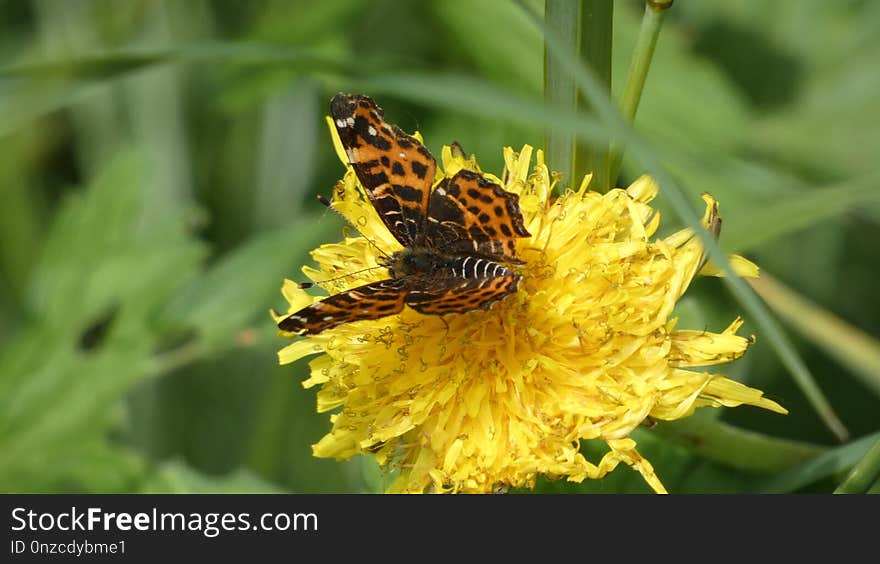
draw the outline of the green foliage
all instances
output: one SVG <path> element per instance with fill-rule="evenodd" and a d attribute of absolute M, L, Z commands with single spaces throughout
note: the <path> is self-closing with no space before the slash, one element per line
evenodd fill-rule
<path fill-rule="evenodd" d="M 542 93 L 544 39 L 518 3 L 495 0 L 400 3 L 354 0 L 145 2 L 96 0 L 37 0 L 4 5 L 0 58 L 0 492 L 165 492 L 378 491 L 391 481 L 370 462 L 314 460 L 310 448 L 330 427 L 326 416 L 314 413 L 315 391 L 301 388 L 307 365 L 277 366 L 275 352 L 288 342 L 277 337 L 267 310 L 284 307 L 278 290 L 284 277 L 296 278 L 315 245 L 338 238 L 346 226 L 314 201 L 315 194 L 328 194 L 342 173 L 323 120 L 329 98 L 340 89 L 370 93 L 403 128 L 422 132 L 431 150 L 456 140 L 488 170 L 501 172 L 501 146 L 541 145 L 549 125 L 583 142 L 604 143 L 621 133 L 595 115 L 545 108 Z M 720 245 L 727 251 L 745 252 L 793 293 L 842 320 L 874 351 L 880 323 L 876 299 L 880 205 L 876 148 L 880 145 L 879 4 L 814 0 L 773 4 L 751 0 L 733 3 L 677 2 L 666 16 L 633 129 L 693 202 L 706 190 L 720 200 L 724 223 Z M 832 492 L 877 441 L 879 400 L 858 375 L 875 365 L 846 363 L 851 345 L 835 338 L 840 326 L 794 312 L 783 315 L 795 348 L 854 440 L 838 445 L 785 369 L 770 338 L 749 322 L 759 341 L 729 373 L 763 390 L 792 411 L 785 417 L 745 409 L 709 411 L 699 418 L 636 433 L 641 449 L 671 492 Z M 679 307 L 683 325 L 720 329 L 743 308 L 717 280 L 703 280 Z M 642 4 L 615 1 L 612 92 L 619 97 L 639 26 Z M 603 481 L 576 484 L 540 479 L 537 491 L 647 492 L 639 475 L 621 467 Z M 626 151 L 620 184 L 646 172 L 637 154 Z M 660 187 L 665 230 L 676 228 L 677 215 Z M 603 452 L 587 443 L 584 455 L 596 462 Z M 523 2 L 540 13 L 542 2 Z"/>

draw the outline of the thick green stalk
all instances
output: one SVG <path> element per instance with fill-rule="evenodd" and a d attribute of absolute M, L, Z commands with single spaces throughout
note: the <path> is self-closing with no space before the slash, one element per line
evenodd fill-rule
<path fill-rule="evenodd" d="M 545 102 L 549 110 L 574 112 L 576 108 L 576 89 L 573 77 L 560 66 L 555 58 L 551 57 L 545 46 L 544 63 L 544 90 Z M 580 21 L 579 14 L 579 3 L 568 0 L 546 0 L 545 9 L 545 20 L 549 26 L 556 30 L 565 47 L 574 53 L 577 48 Z M 564 131 L 547 124 L 545 131 L 545 158 L 551 169 L 564 170 L 568 176 L 573 173 L 574 134 L 570 131 Z M 574 176 L 565 179 L 573 184 Z"/>
<path fill-rule="evenodd" d="M 547 0 L 545 6 L 545 22 L 556 31 L 564 46 L 573 56 L 581 58 L 591 68 L 610 95 L 612 27 L 613 5 L 611 0 L 583 0 L 576 2 L 569 0 Z M 592 188 L 605 192 L 608 188 L 608 147 L 603 143 L 586 143 L 576 140 L 572 133 L 548 127 L 545 134 L 546 160 L 552 168 L 561 169 L 566 166 L 568 184 L 577 186 L 585 174 L 593 172 Z M 579 107 L 587 113 L 591 112 L 589 105 L 581 95 L 571 74 L 561 66 L 556 58 L 550 57 L 545 47 L 545 69 L 544 76 L 545 98 L 548 107 L 556 111 L 576 112 Z"/>
<path fill-rule="evenodd" d="M 609 97 L 611 93 L 612 65 L 613 7 L 613 0 L 585 0 L 581 3 L 579 49 L 580 57 L 594 73 L 596 78 Z M 609 149 L 607 145 L 589 144 L 580 141 L 575 144 L 574 157 L 572 167 L 572 176 L 576 183 L 586 174 L 593 173 L 591 188 L 605 194 L 612 186 L 608 168 L 609 158 Z M 576 104 L 588 114 L 595 113 L 587 98 L 577 89 Z"/>
<path fill-rule="evenodd" d="M 655 48 L 666 10 L 673 4 L 672 0 L 647 0 L 639 33 L 632 57 L 620 103 L 623 116 L 630 122 L 634 121 L 652 60 Z M 616 183 L 623 155 L 623 145 L 618 141 L 614 141 L 609 152 L 609 177 L 612 184 Z"/>
<path fill-rule="evenodd" d="M 652 431 L 708 459 L 736 468 L 756 472 L 774 473 L 813 458 L 826 450 L 818 445 L 777 438 L 731 426 L 705 414 L 698 413 L 690 417 L 676 421 L 662 422 Z"/>

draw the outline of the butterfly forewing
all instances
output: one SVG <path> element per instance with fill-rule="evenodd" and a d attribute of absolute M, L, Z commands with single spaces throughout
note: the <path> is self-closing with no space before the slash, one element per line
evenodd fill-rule
<path fill-rule="evenodd" d="M 426 239 L 436 248 L 446 253 L 468 253 L 516 262 L 515 239 L 530 236 L 524 225 L 516 194 L 505 191 L 501 186 L 488 180 L 480 174 L 463 168 L 454 176 L 438 185 L 431 195 L 428 207 L 428 219 L 425 232 Z"/>
<path fill-rule="evenodd" d="M 422 234 L 431 187 L 435 178 L 436 162 L 430 152 L 415 138 L 405 133 L 396 126 L 385 122 L 382 110 L 368 96 L 339 93 L 331 100 L 331 114 L 350 163 L 356 175 L 379 215 L 394 237 L 405 247 L 411 247 Z"/>
<path fill-rule="evenodd" d="M 377 319 L 398 313 L 403 309 L 406 295 L 406 281 L 399 279 L 390 279 L 364 285 L 326 298 L 294 313 L 281 320 L 277 325 L 281 330 L 302 335 L 316 334 L 336 326 L 349 322 L 368 319 Z"/>

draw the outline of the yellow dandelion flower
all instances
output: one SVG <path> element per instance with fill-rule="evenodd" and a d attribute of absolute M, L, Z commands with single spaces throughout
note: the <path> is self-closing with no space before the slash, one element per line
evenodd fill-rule
<path fill-rule="evenodd" d="M 517 241 L 522 277 L 518 291 L 483 311 L 443 316 L 422 315 L 406 307 L 399 315 L 349 323 L 295 341 L 278 353 L 282 365 L 313 354 L 305 387 L 321 386 L 317 396 L 318 411 L 331 411 L 332 430 L 312 447 L 315 456 L 347 459 L 357 454 L 372 454 L 381 465 L 399 470 L 390 492 L 489 492 L 508 487 L 532 487 L 539 474 L 576 481 L 601 478 L 622 462 L 637 470 L 656 492 L 666 492 L 650 463 L 639 454 L 630 433 L 647 419 L 672 420 L 688 416 L 698 407 L 751 405 L 786 414 L 786 410 L 756 390 L 717 374 L 690 369 L 728 362 L 741 356 L 753 340 L 736 334 L 743 321 L 738 318 L 720 333 L 677 329 L 673 308 L 698 271 L 717 275 L 711 264 L 705 264 L 701 242 L 689 228 L 662 239 L 652 239 L 661 219 L 649 203 L 659 190 L 652 179 L 644 175 L 629 187 L 602 194 L 588 191 L 589 177 L 575 190 L 554 198 L 555 178 L 544 163 L 543 153 L 526 146 L 520 152 L 504 149 L 505 170 L 501 178 L 483 174 L 518 196 L 525 225 L 531 236 Z M 303 268 L 311 280 L 319 281 L 354 273 L 327 285 L 330 294 L 387 277 L 384 268 L 374 268 L 382 258 L 376 246 L 389 253 L 401 249 L 363 194 L 354 173 L 350 169 L 334 192 L 334 207 L 364 234 L 316 248 L 311 255 L 319 268 Z M 478 171 L 476 162 L 444 146 L 438 180 L 465 168 Z M 287 279 L 282 290 L 292 313 L 318 300 Z M 579 449 L 581 440 L 603 440 L 610 449 L 597 463 L 586 459 Z M 706 194 L 705 225 L 710 228 L 718 221 L 717 202 Z M 740 275 L 757 275 L 757 267 L 740 256 L 732 260 Z"/>

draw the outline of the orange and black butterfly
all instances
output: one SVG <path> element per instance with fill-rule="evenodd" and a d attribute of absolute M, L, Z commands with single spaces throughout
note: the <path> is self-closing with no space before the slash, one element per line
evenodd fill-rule
<path fill-rule="evenodd" d="M 486 309 L 499 300 L 515 292 L 522 276 L 503 264 L 519 264 L 515 249 L 515 238 L 530 236 L 523 223 L 517 196 L 473 171 L 463 170 L 443 180 L 432 190 L 436 168 L 435 158 L 418 140 L 385 121 L 383 111 L 368 96 L 339 93 L 331 100 L 331 115 L 351 165 L 372 204 L 390 232 L 405 247 L 379 263 L 388 269 L 389 278 L 354 288 L 326 298 L 285 317 L 277 324 L 281 330 L 303 335 L 316 334 L 341 324 L 359 320 L 375 319 L 399 313 L 406 305 L 423 314 L 440 315 Z"/>

